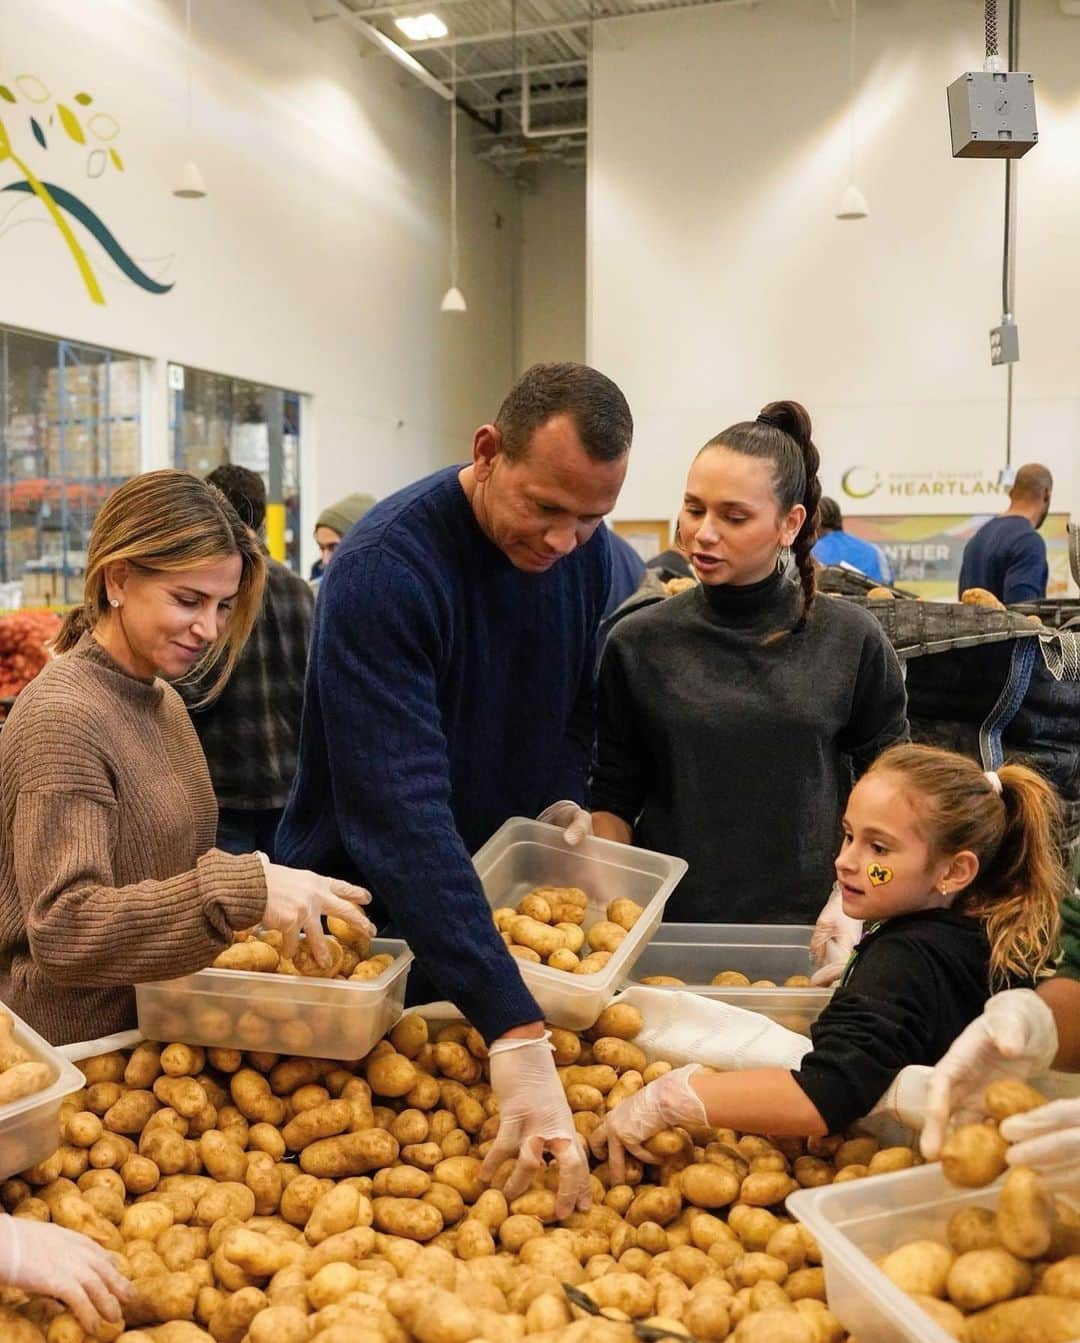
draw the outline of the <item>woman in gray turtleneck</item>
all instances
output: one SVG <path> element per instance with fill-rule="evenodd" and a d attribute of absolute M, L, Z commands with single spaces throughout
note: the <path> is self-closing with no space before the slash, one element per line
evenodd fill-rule
<path fill-rule="evenodd" d="M 821 489 L 809 415 L 795 402 L 769 404 L 755 421 L 736 424 L 705 444 L 692 466 L 678 526 L 699 583 L 695 588 L 626 618 L 612 631 L 600 671 L 597 750 L 591 796 L 596 834 L 682 856 L 691 868 L 666 908 L 669 920 L 723 923 L 812 923 L 831 889 L 843 807 L 852 781 L 885 746 L 907 738 L 906 697 L 899 662 L 874 617 L 844 599 L 815 594 L 812 548 Z M 779 559 L 790 548 L 801 582 L 785 581 Z"/>

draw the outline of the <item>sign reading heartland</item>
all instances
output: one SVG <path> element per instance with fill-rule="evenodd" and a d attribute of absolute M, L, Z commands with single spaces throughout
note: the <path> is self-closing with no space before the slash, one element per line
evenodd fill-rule
<path fill-rule="evenodd" d="M 1000 483 L 997 475 L 978 470 L 882 471 L 872 467 L 854 466 L 845 470 L 841 478 L 841 489 L 846 497 L 858 500 L 873 498 L 877 504 L 895 500 L 937 501 L 951 503 L 967 500 L 994 500 L 1008 497 L 1008 488 Z"/>

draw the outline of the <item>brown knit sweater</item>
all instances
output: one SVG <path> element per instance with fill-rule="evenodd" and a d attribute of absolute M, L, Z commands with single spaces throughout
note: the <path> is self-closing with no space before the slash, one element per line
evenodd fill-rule
<path fill-rule="evenodd" d="M 186 974 L 205 967 L 231 939 L 231 931 L 257 924 L 265 908 L 266 888 L 261 863 L 255 855 L 231 856 L 213 848 L 218 811 L 203 753 L 180 696 L 162 680 L 144 681 L 124 672 L 89 634 L 72 651 L 51 663 L 20 695 L 0 735 L 0 998 L 55 1045 L 93 1038 L 135 1026 L 134 983 Z"/>

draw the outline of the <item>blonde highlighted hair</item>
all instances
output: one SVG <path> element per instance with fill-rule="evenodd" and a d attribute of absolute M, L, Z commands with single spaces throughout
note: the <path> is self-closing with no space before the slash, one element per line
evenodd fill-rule
<path fill-rule="evenodd" d="M 104 503 L 93 524 L 89 543 L 82 605 L 69 611 L 53 644 L 55 653 L 66 652 L 111 613 L 106 588 L 106 568 L 122 562 L 137 570 L 173 574 L 212 565 L 235 554 L 241 558 L 241 578 L 234 604 L 223 631 L 184 680 L 196 681 L 221 665 L 200 703 L 206 703 L 220 693 L 231 674 L 260 612 L 267 567 L 260 546 L 220 490 L 191 474 L 171 469 L 149 472 L 126 481 Z"/>
<path fill-rule="evenodd" d="M 873 764 L 869 773 L 893 773 L 906 783 L 910 801 L 927 832 L 935 860 L 968 850 L 978 857 L 979 873 L 953 906 L 984 922 L 991 950 L 991 987 L 997 991 L 1016 979 L 1031 979 L 1047 972 L 1057 952 L 1060 929 L 1060 904 L 1069 887 L 1062 856 L 1062 808 L 1055 790 L 1038 772 L 1019 764 L 1006 764 L 996 771 L 1002 787 L 1000 796 L 983 770 L 969 759 L 951 752 L 922 745 L 902 745 L 888 749 Z"/>

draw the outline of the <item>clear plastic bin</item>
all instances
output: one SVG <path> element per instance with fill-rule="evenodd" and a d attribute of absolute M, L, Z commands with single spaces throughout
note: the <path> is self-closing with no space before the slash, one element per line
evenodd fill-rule
<path fill-rule="evenodd" d="M 762 924 L 734 925 L 711 923 L 684 923 L 664 921 L 657 930 L 652 942 L 696 943 L 734 945 L 766 943 L 777 946 L 800 946 L 809 948 L 813 930 L 813 925 Z"/>
<path fill-rule="evenodd" d="M 577 1031 L 591 1026 L 625 979 L 662 920 L 664 905 L 688 868 L 685 860 L 589 836 L 573 849 L 566 845 L 561 828 L 523 818 L 510 818 L 475 856 L 474 862 L 490 907 L 514 906 L 537 885 L 579 887 L 589 897 L 584 929 L 605 918 L 608 904 L 619 897 L 633 899 L 645 910 L 601 972 L 591 975 L 576 975 L 541 964 L 518 962 L 524 980 L 540 1006 L 548 1023 Z"/>
<path fill-rule="evenodd" d="M 673 924 L 663 926 L 634 965 L 632 981 L 640 984 L 647 976 L 669 975 L 683 980 L 687 991 L 760 1013 L 786 1027 L 806 1035 L 832 997 L 832 988 L 782 988 L 786 977 L 810 974 L 809 944 L 813 929 L 808 926 L 776 925 L 703 925 Z M 771 979 L 778 988 L 732 988 L 711 985 L 711 979 L 723 970 L 741 971 L 751 979 Z M 666 934 L 671 929 L 689 930 L 694 935 L 683 942 L 672 941 Z"/>
<path fill-rule="evenodd" d="M 939 1163 L 903 1172 L 796 1192 L 787 1198 L 787 1209 L 815 1235 L 822 1250 L 829 1307 L 860 1343 L 955 1343 L 950 1337 L 876 1267 L 875 1260 L 904 1243 L 920 1239 L 945 1239 L 945 1228 L 952 1214 L 965 1206 L 995 1207 L 1001 1183 L 978 1189 L 960 1189 L 946 1182 Z M 1080 1206 L 1080 1172 L 1074 1170 L 1043 1178 L 1044 1187 Z"/>
<path fill-rule="evenodd" d="M 407 976 L 414 957 L 403 940 L 377 939 L 372 944 L 372 954 L 386 952 L 395 955 L 394 963 L 378 978 L 368 981 L 336 980 L 210 968 L 179 979 L 135 985 L 139 1028 L 146 1039 L 343 1060 L 360 1059 L 387 1033 L 403 1011 Z"/>
<path fill-rule="evenodd" d="M 29 1053 L 33 1061 L 48 1064 L 54 1071 L 54 1080 L 43 1090 L 0 1108 L 0 1179 L 5 1179 L 30 1167 L 49 1157 L 60 1144 L 58 1117 L 62 1101 L 85 1086 L 85 1080 L 78 1068 L 5 1006 L 12 1019 L 14 1040 Z"/>

